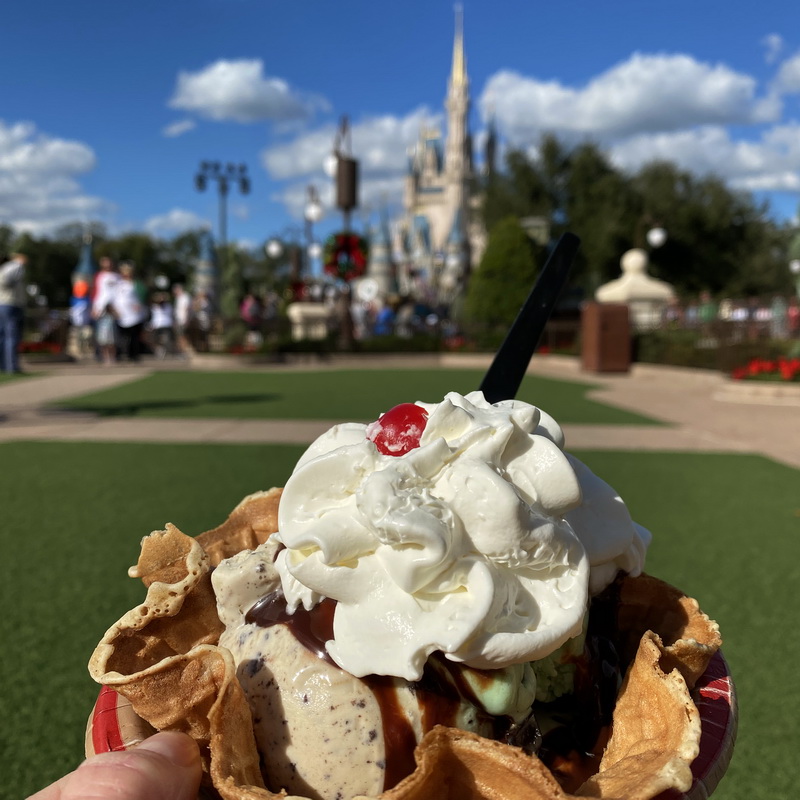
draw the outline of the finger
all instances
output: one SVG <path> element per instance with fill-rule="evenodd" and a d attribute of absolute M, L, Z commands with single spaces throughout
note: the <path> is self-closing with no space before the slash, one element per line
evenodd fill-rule
<path fill-rule="evenodd" d="M 201 768 L 198 747 L 186 734 L 172 733 L 161 733 L 147 739 L 136 748 L 122 752 L 108 753 L 89 758 L 72 773 L 31 798 L 29 800 L 196 800 L 201 776 Z"/>

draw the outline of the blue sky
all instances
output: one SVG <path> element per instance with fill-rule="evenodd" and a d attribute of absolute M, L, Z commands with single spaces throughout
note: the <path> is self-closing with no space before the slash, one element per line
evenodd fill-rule
<path fill-rule="evenodd" d="M 330 181 L 321 169 L 341 114 L 351 119 L 353 155 L 360 160 L 362 208 L 354 217 L 359 226 L 399 201 L 407 149 L 414 144 L 421 124 L 441 124 L 452 47 L 455 6 L 438 0 L 311 2 L 307 0 L 103 0 L 20 0 L 3 4 L 0 56 L 0 221 L 42 235 L 69 221 L 101 220 L 114 232 L 143 229 L 162 237 L 218 220 L 216 191 L 196 192 L 192 179 L 202 159 L 247 164 L 253 187 L 250 195 L 231 194 L 228 237 L 256 245 L 299 220 L 307 186 L 313 183 L 330 204 Z M 654 157 L 666 157 L 697 173 L 715 172 L 735 186 L 769 198 L 777 218 L 795 217 L 800 192 L 800 5 L 772 0 L 740 3 L 673 0 L 669 3 L 494 0 L 464 0 L 464 32 L 472 99 L 471 126 L 478 143 L 492 109 L 504 145 L 531 150 L 545 129 L 574 142 L 587 137 L 601 144 L 621 168 L 634 169 Z M 319 233 L 337 226 L 339 214 L 329 207 Z"/>

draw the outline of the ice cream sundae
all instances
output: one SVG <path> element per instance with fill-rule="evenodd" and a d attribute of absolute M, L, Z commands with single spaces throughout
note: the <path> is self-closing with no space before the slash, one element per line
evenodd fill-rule
<path fill-rule="evenodd" d="M 192 540 L 171 526 L 146 538 L 135 573 L 148 585 L 148 599 L 109 630 L 92 657 L 89 669 L 97 680 L 120 691 L 150 725 L 187 730 L 206 748 L 209 783 L 222 798 L 278 797 L 279 793 L 328 800 L 362 797 L 411 798 L 435 796 L 445 784 L 460 797 L 567 797 L 571 791 L 598 797 L 654 797 L 666 789 L 688 790 L 701 727 L 690 689 L 720 645 L 717 627 L 687 597 L 642 573 L 650 533 L 633 522 L 616 492 L 564 449 L 564 435 L 552 416 L 519 400 L 490 404 L 476 391 L 468 395 L 448 394 L 441 403 L 405 403 L 370 424 L 337 425 L 311 444 L 282 489 L 247 497 L 224 525 Z M 658 723 L 666 727 L 658 737 L 647 732 Z"/>

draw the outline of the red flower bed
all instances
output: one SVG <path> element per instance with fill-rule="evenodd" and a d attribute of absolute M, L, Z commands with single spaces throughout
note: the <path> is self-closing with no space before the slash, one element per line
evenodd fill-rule
<path fill-rule="evenodd" d="M 800 382 L 800 358 L 790 358 L 780 357 L 774 360 L 760 359 L 752 359 L 747 365 L 735 368 L 731 373 L 731 377 L 736 380 L 775 380 Z"/>

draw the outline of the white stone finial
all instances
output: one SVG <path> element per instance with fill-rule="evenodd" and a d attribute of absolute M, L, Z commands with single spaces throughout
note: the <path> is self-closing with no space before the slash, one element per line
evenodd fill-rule
<path fill-rule="evenodd" d="M 598 288 L 594 297 L 600 303 L 624 303 L 630 307 L 632 325 L 638 330 L 645 330 L 657 327 L 664 307 L 676 297 L 671 284 L 650 277 L 647 273 L 649 259 L 646 251 L 638 248 L 626 251 L 621 259 L 622 276 Z"/>
<path fill-rule="evenodd" d="M 620 263 L 623 274 L 638 275 L 645 274 L 649 261 L 647 253 L 642 249 L 632 249 L 623 254 Z"/>

